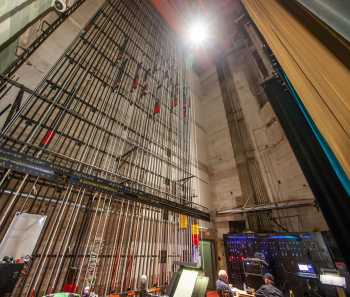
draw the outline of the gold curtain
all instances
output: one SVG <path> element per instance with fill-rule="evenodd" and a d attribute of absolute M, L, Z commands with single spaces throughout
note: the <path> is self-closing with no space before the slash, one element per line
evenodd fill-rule
<path fill-rule="evenodd" d="M 327 44 L 322 44 L 276 0 L 241 0 L 245 7 L 275 55 L 297 92 L 310 115 L 342 166 L 348 177 L 350 177 L 350 70 L 338 60 L 327 48 Z"/>

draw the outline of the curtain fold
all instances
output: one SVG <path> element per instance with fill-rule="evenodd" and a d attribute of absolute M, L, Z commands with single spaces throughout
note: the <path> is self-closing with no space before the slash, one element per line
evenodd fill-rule
<path fill-rule="evenodd" d="M 244 6 L 260 31 L 290 80 L 300 97 L 306 109 L 322 135 L 330 147 L 349 178 L 350 174 L 350 70 L 344 65 L 322 44 L 276 0 L 241 0 Z"/>

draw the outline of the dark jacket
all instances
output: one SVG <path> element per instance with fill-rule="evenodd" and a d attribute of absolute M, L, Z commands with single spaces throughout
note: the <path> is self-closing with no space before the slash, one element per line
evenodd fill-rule
<path fill-rule="evenodd" d="M 217 291 L 226 292 L 230 294 L 230 296 L 233 296 L 233 294 L 229 285 L 225 282 L 221 280 L 217 280 L 216 283 L 216 289 Z"/>
<path fill-rule="evenodd" d="M 279 289 L 272 285 L 262 285 L 256 292 L 256 297 L 283 297 L 283 294 Z"/>

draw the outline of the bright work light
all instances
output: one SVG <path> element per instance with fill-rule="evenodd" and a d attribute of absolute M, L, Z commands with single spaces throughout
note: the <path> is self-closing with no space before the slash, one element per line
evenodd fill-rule
<path fill-rule="evenodd" d="M 191 44 L 191 45 L 196 47 L 203 46 L 205 42 L 208 38 L 208 28 L 206 23 L 201 20 L 197 20 L 190 24 L 188 32 L 188 40 Z"/>

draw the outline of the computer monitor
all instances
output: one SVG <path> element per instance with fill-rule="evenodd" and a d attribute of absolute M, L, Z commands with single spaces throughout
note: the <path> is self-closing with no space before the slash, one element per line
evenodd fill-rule
<path fill-rule="evenodd" d="M 344 276 L 337 275 L 337 274 L 328 273 L 324 273 L 320 275 L 320 281 L 322 284 L 329 285 L 346 288 L 346 280 Z"/>
<path fill-rule="evenodd" d="M 195 286 L 198 274 L 199 271 L 195 270 L 191 270 L 183 269 L 179 279 L 178 284 L 174 293 L 173 297 L 191 297 Z"/>
<path fill-rule="evenodd" d="M 302 264 L 298 263 L 298 268 L 300 272 L 313 273 L 315 273 L 313 266 L 310 264 Z"/>
<path fill-rule="evenodd" d="M 205 297 L 208 284 L 209 278 L 203 275 L 203 271 L 201 269 L 186 265 L 181 265 L 179 271 L 175 272 L 168 287 L 167 292 L 168 297 Z"/>
<path fill-rule="evenodd" d="M 297 264 L 298 268 L 297 274 L 299 277 L 308 278 L 317 278 L 317 276 L 315 272 L 313 265 L 304 263 L 299 263 Z"/>

